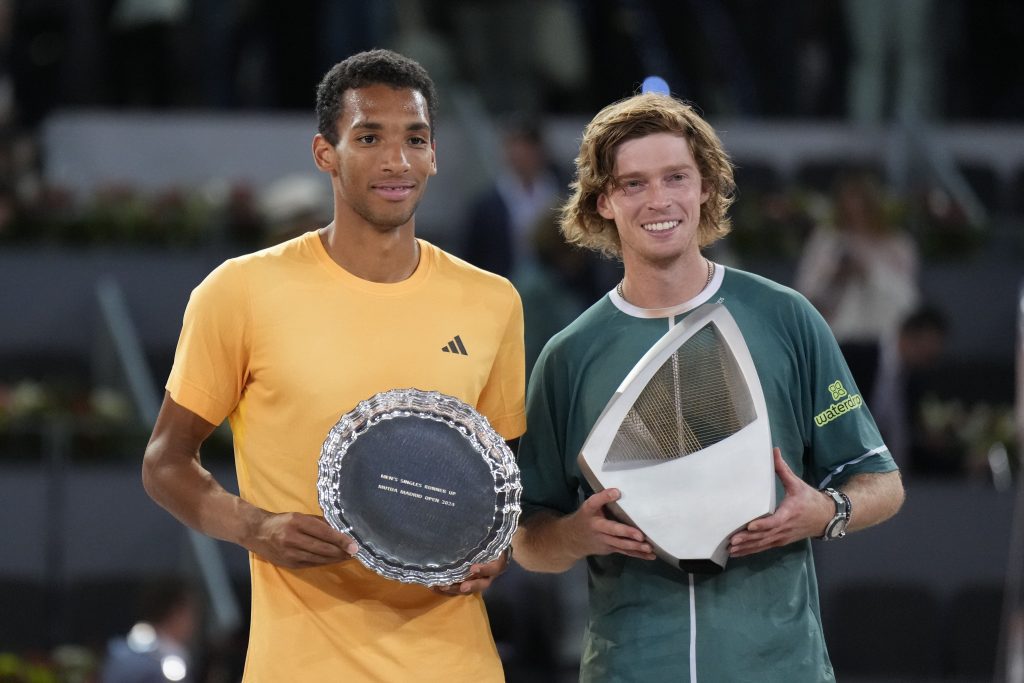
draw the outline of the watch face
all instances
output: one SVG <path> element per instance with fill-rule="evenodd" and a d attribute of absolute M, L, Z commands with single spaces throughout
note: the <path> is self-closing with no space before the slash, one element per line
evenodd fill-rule
<path fill-rule="evenodd" d="M 828 538 L 833 539 L 837 539 L 845 536 L 848 523 L 848 519 L 843 517 L 833 519 L 833 520 L 830 524 L 827 534 Z"/>

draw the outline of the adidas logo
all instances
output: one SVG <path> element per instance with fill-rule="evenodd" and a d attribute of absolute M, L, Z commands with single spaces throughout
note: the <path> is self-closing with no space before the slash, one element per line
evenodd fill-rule
<path fill-rule="evenodd" d="M 441 347 L 441 351 L 447 353 L 452 353 L 467 356 L 469 355 L 464 344 L 459 335 L 457 335 L 445 346 Z"/>

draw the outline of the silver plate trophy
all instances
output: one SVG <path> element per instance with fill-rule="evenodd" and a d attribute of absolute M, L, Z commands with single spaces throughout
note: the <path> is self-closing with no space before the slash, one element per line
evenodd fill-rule
<path fill-rule="evenodd" d="M 469 577 L 470 565 L 496 560 L 509 545 L 519 519 L 521 486 L 515 456 L 484 416 L 463 401 L 443 393 L 413 389 L 395 389 L 373 395 L 342 416 L 326 437 L 319 457 L 318 498 L 326 520 L 334 528 L 353 537 L 360 547 L 356 558 L 368 568 L 389 579 L 430 586 L 454 584 Z"/>
<path fill-rule="evenodd" d="M 642 530 L 660 558 L 690 573 L 715 573 L 725 569 L 729 537 L 755 518 L 774 512 L 776 501 L 771 439 L 762 388 L 741 332 L 724 305 L 706 303 L 677 324 L 644 355 L 620 385 L 592 429 L 577 459 L 583 474 L 594 489 L 619 488 L 622 496 L 611 508 L 618 517 Z"/>

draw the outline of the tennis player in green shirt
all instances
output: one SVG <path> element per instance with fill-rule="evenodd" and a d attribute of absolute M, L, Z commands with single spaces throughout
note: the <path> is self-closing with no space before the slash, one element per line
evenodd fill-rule
<path fill-rule="evenodd" d="M 623 260 L 624 280 L 546 345 L 531 376 L 527 399 L 527 430 L 518 451 L 524 489 L 522 525 L 515 540 L 515 557 L 533 571 L 561 572 L 585 558 L 589 569 L 589 612 L 581 665 L 581 681 L 655 681 L 791 683 L 835 680 L 822 631 L 811 539 L 841 536 L 882 522 L 897 512 L 904 498 L 900 476 L 826 323 L 801 294 L 764 278 L 712 262 L 701 252 L 731 230 L 727 213 L 735 189 L 731 164 L 714 130 L 688 105 L 666 94 L 644 93 L 607 106 L 585 127 L 572 195 L 562 211 L 562 231 L 568 241 Z M 723 304 L 738 324 L 752 356 L 765 396 L 773 444 L 778 507 L 772 515 L 753 521 L 730 538 L 727 568 L 717 575 L 688 574 L 657 559 L 641 531 L 611 518 L 605 507 L 622 495 L 613 487 L 594 494 L 582 476 L 575 460 L 598 416 L 631 368 L 664 333 L 707 301 Z"/>

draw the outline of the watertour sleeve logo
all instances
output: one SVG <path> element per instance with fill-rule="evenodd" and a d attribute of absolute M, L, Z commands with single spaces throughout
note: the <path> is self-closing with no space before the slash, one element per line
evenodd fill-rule
<path fill-rule="evenodd" d="M 815 422 L 818 427 L 822 427 L 846 413 L 861 407 L 863 402 L 860 394 L 849 395 L 847 391 L 840 380 L 837 380 L 827 386 L 833 400 L 832 405 L 828 408 L 815 416 Z"/>

